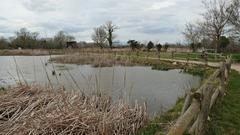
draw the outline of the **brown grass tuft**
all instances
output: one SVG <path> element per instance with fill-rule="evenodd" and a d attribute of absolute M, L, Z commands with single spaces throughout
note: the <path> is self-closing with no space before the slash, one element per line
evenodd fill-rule
<path fill-rule="evenodd" d="M 0 97 L 0 134 L 32 134 L 36 135 L 49 134 L 85 134 L 98 135 L 127 134 L 134 134 L 139 128 L 143 127 L 147 120 L 146 107 L 137 105 L 132 107 L 120 101 L 114 104 L 112 104 L 108 97 L 92 95 L 84 96 L 80 93 L 74 92 L 67 92 L 62 89 L 54 90 L 48 88 L 44 88 L 36 86 L 19 86 L 3 92 Z"/>

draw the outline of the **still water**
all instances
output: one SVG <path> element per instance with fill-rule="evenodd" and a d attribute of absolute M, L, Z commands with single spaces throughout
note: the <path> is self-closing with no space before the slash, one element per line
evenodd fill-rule
<path fill-rule="evenodd" d="M 200 84 L 201 78 L 197 76 L 193 76 L 189 74 L 183 73 L 179 70 L 162 71 L 152 70 L 151 67 L 126 67 L 120 66 L 99 68 L 95 68 L 89 65 L 60 64 L 48 63 L 50 56 L 0 56 L 0 86 L 5 87 L 11 85 L 15 85 L 18 80 L 26 81 L 28 83 L 34 83 L 46 86 L 63 87 L 70 90 L 80 90 L 86 93 L 93 92 L 96 90 L 100 90 L 104 93 L 111 94 L 114 99 L 121 97 L 128 101 L 133 102 L 137 101 L 142 102 L 146 101 L 148 106 L 149 113 L 153 116 L 155 114 L 166 111 L 174 105 L 179 97 L 181 97 L 192 88 L 197 88 Z M 52 71 L 56 70 L 56 75 L 53 75 Z"/>

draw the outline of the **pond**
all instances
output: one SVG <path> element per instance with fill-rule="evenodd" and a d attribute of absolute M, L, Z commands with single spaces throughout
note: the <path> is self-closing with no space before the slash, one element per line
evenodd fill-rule
<path fill-rule="evenodd" d="M 171 108 L 175 104 L 179 97 L 181 97 L 192 88 L 196 88 L 199 87 L 201 79 L 200 77 L 184 73 L 179 70 L 162 71 L 154 70 L 150 67 L 141 67 L 137 66 L 133 67 L 126 67 L 122 66 L 108 67 L 96 68 L 89 65 L 60 64 L 50 63 L 48 61 L 50 56 L 0 56 L 0 86 L 6 87 L 7 86 L 16 84 L 16 81 L 20 80 L 25 81 L 28 83 L 33 83 L 40 84 L 44 86 L 64 87 L 69 90 L 80 90 L 86 93 L 93 92 L 99 90 L 106 94 L 112 95 L 113 99 L 122 98 L 133 103 L 136 101 L 141 102 L 147 102 L 148 110 L 151 116 L 165 111 Z M 53 75 L 54 70 L 57 72 Z"/>

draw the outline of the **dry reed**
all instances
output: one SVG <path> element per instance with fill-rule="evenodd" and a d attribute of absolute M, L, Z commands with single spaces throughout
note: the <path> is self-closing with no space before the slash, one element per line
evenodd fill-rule
<path fill-rule="evenodd" d="M 82 53 L 78 54 L 77 53 L 73 54 L 63 56 L 55 57 L 54 57 L 50 60 L 58 63 L 76 64 L 88 65 L 92 65 L 94 67 L 111 67 L 115 65 L 131 66 L 138 65 L 140 65 L 139 64 L 132 62 L 134 61 L 127 60 L 117 56 L 114 56 L 110 54 L 106 54 L 90 53 Z"/>
<path fill-rule="evenodd" d="M 35 85 L 27 86 L 24 85 L 11 88 L 1 93 L 0 100 L 0 135 L 23 134 L 32 134 L 36 135 L 49 134 L 79 134 L 83 135 L 88 134 L 95 135 L 134 134 L 147 122 L 146 105 L 141 106 L 136 104 L 132 107 L 120 101 L 113 104 L 109 98 L 102 95 L 86 95 L 76 92 L 63 91 L 64 89 L 53 90 L 50 88 L 43 88 Z"/>

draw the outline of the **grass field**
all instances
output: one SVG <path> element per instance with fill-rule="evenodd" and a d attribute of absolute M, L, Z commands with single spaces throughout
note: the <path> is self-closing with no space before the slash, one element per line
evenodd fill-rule
<path fill-rule="evenodd" d="M 201 56 L 201 53 L 182 52 L 174 52 L 176 53 L 168 52 L 163 52 L 159 53 L 155 52 L 144 52 L 140 51 L 142 52 L 118 52 L 118 54 L 123 55 L 133 56 L 131 55 L 142 57 L 157 58 L 170 59 L 183 60 L 203 61 L 204 60 Z M 209 53 L 208 56 L 208 61 L 213 62 L 218 62 L 224 60 L 224 58 L 227 56 L 225 55 L 217 54 L 216 57 L 214 53 Z"/>
<path fill-rule="evenodd" d="M 240 135 L 240 89 L 240 74 L 236 71 L 232 71 L 230 75 L 230 79 L 228 87 L 228 92 L 222 103 L 218 105 L 214 108 L 214 113 L 212 113 L 211 120 L 209 127 L 210 127 L 208 133 L 210 135 Z"/>
<path fill-rule="evenodd" d="M 232 58 L 234 62 L 240 63 L 240 53 L 234 53 L 233 55 L 232 53 Z"/>

